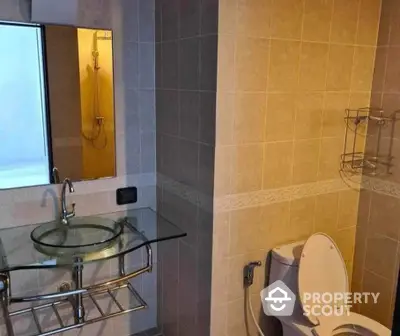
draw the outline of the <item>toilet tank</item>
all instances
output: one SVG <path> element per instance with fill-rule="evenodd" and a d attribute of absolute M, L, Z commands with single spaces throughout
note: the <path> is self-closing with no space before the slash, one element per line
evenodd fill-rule
<path fill-rule="evenodd" d="M 297 286 L 297 281 L 299 262 L 301 254 L 305 241 L 297 242 L 280 246 L 273 249 L 271 255 L 271 265 L 269 284 L 279 280 L 283 281 L 291 290 L 293 290 L 290 285 L 295 278 Z"/>
<path fill-rule="evenodd" d="M 295 308 L 294 315 L 302 316 L 303 312 L 298 299 L 298 283 L 299 263 L 302 251 L 305 241 L 297 242 L 280 246 L 273 249 L 271 255 L 271 266 L 269 280 L 269 285 L 279 280 L 283 281 L 288 288 L 296 295 L 296 304 Z"/>

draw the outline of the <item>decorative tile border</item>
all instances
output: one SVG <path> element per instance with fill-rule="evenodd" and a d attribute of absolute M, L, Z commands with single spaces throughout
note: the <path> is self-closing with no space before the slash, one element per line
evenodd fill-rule
<path fill-rule="evenodd" d="M 72 196 L 85 195 L 90 195 L 101 192 L 110 191 L 114 192 L 118 188 L 129 186 L 143 187 L 154 186 L 156 185 L 156 173 L 145 173 L 143 174 L 137 174 L 91 180 L 76 182 L 74 182 L 75 192 Z M 60 195 L 61 184 L 53 185 L 47 185 L 0 190 L 0 206 L 14 205 L 14 204 L 33 201 L 41 202 L 45 198 L 51 195 Z"/>
<path fill-rule="evenodd" d="M 130 175 L 91 181 L 85 181 L 74 183 L 75 189 L 75 193 L 68 195 L 69 202 L 77 202 L 76 212 L 78 216 L 96 215 L 121 211 L 132 208 L 143 207 L 151 207 L 156 209 L 156 176 L 154 173 L 144 174 Z M 42 186 L 13 189 L 0 190 L 0 228 L 2 228 L 46 222 L 52 220 L 58 216 L 60 212 L 59 206 L 60 202 L 60 185 L 46 185 Z M 115 190 L 129 185 L 138 187 L 138 202 L 131 205 L 124 205 L 120 206 L 116 204 L 115 195 Z"/>
<path fill-rule="evenodd" d="M 216 212 L 224 212 L 246 208 L 264 206 L 270 204 L 293 200 L 330 193 L 351 189 L 360 189 L 360 178 L 352 181 L 345 181 L 341 179 L 329 180 L 290 186 L 282 188 L 264 190 L 248 193 L 229 195 L 215 199 L 214 208 Z"/>
<path fill-rule="evenodd" d="M 157 176 L 157 186 L 163 190 L 168 192 L 185 200 L 199 207 L 208 212 L 213 213 L 213 197 L 205 194 L 192 187 L 172 179 L 162 174 L 158 173 Z"/>
<path fill-rule="evenodd" d="M 377 193 L 398 198 L 400 199 L 400 184 L 395 182 L 386 181 L 381 179 L 370 177 L 364 176 L 361 185 L 362 189 L 373 191 Z"/>
<path fill-rule="evenodd" d="M 161 174 L 157 174 L 157 186 L 168 192 L 202 208 L 204 210 L 210 212 L 224 212 L 246 208 L 264 206 L 270 204 L 282 202 L 335 192 L 351 189 L 360 189 L 361 177 L 355 177 L 351 180 L 336 179 L 298 185 L 289 186 L 284 188 L 271 189 L 239 194 L 228 195 L 220 197 L 214 199 L 210 196 L 204 194 L 192 187 L 174 180 Z"/>
<path fill-rule="evenodd" d="M 168 192 L 181 198 L 209 212 L 225 212 L 247 208 L 264 206 L 270 204 L 282 202 L 331 193 L 352 189 L 358 190 L 363 189 L 398 198 L 400 199 L 400 183 L 396 183 L 366 176 L 352 176 L 351 179 L 339 179 L 320 181 L 305 184 L 288 186 L 288 187 L 256 191 L 247 193 L 235 194 L 214 198 L 199 191 L 195 188 L 174 180 L 161 174 L 157 174 L 157 186 Z"/>

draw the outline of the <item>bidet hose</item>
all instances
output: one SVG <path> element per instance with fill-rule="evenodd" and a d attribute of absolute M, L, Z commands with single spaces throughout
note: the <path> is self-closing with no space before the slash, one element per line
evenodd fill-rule
<path fill-rule="evenodd" d="M 255 325 L 260 336 L 265 336 L 261 328 L 258 323 L 255 315 L 254 312 L 251 300 L 251 294 L 249 290 L 249 287 L 246 287 L 247 305 L 249 308 L 251 316 Z"/>

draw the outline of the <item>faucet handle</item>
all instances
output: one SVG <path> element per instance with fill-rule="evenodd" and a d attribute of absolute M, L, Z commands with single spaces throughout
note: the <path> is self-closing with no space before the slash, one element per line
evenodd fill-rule
<path fill-rule="evenodd" d="M 72 203 L 71 206 L 72 206 L 72 210 L 71 212 L 67 212 L 66 217 L 68 219 L 73 218 L 71 217 L 75 217 L 76 213 L 75 212 L 75 207 L 76 203 Z"/>

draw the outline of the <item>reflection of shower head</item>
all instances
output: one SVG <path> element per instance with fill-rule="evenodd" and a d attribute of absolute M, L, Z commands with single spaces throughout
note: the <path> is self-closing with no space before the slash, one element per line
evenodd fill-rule
<path fill-rule="evenodd" d="M 104 31 L 104 35 L 100 36 L 99 37 L 99 33 L 103 32 L 101 31 L 96 30 L 93 34 L 93 40 L 92 45 L 93 45 L 92 49 L 92 53 L 94 70 L 100 70 L 99 61 L 98 41 L 101 40 L 108 40 L 112 41 L 112 38 L 111 31 Z"/>
<path fill-rule="evenodd" d="M 94 50 L 92 52 L 93 60 L 93 64 L 95 72 L 96 70 L 100 70 L 99 61 L 99 52 Z"/>
<path fill-rule="evenodd" d="M 92 113 L 93 117 L 92 122 L 92 128 L 89 134 L 86 134 L 82 129 L 82 134 L 83 138 L 91 143 L 94 148 L 98 149 L 102 149 L 106 148 L 108 140 L 107 135 L 105 128 L 106 118 L 102 115 L 100 107 L 100 90 L 99 75 L 100 77 L 99 69 L 100 71 L 99 60 L 100 54 L 98 48 L 98 40 L 103 39 L 111 39 L 111 34 L 110 36 L 106 33 L 103 38 L 98 36 L 102 31 L 94 30 L 92 37 L 92 47 L 93 71 L 90 77 L 91 77 L 93 86 L 93 98 Z M 103 144 L 98 142 L 103 138 Z"/>

